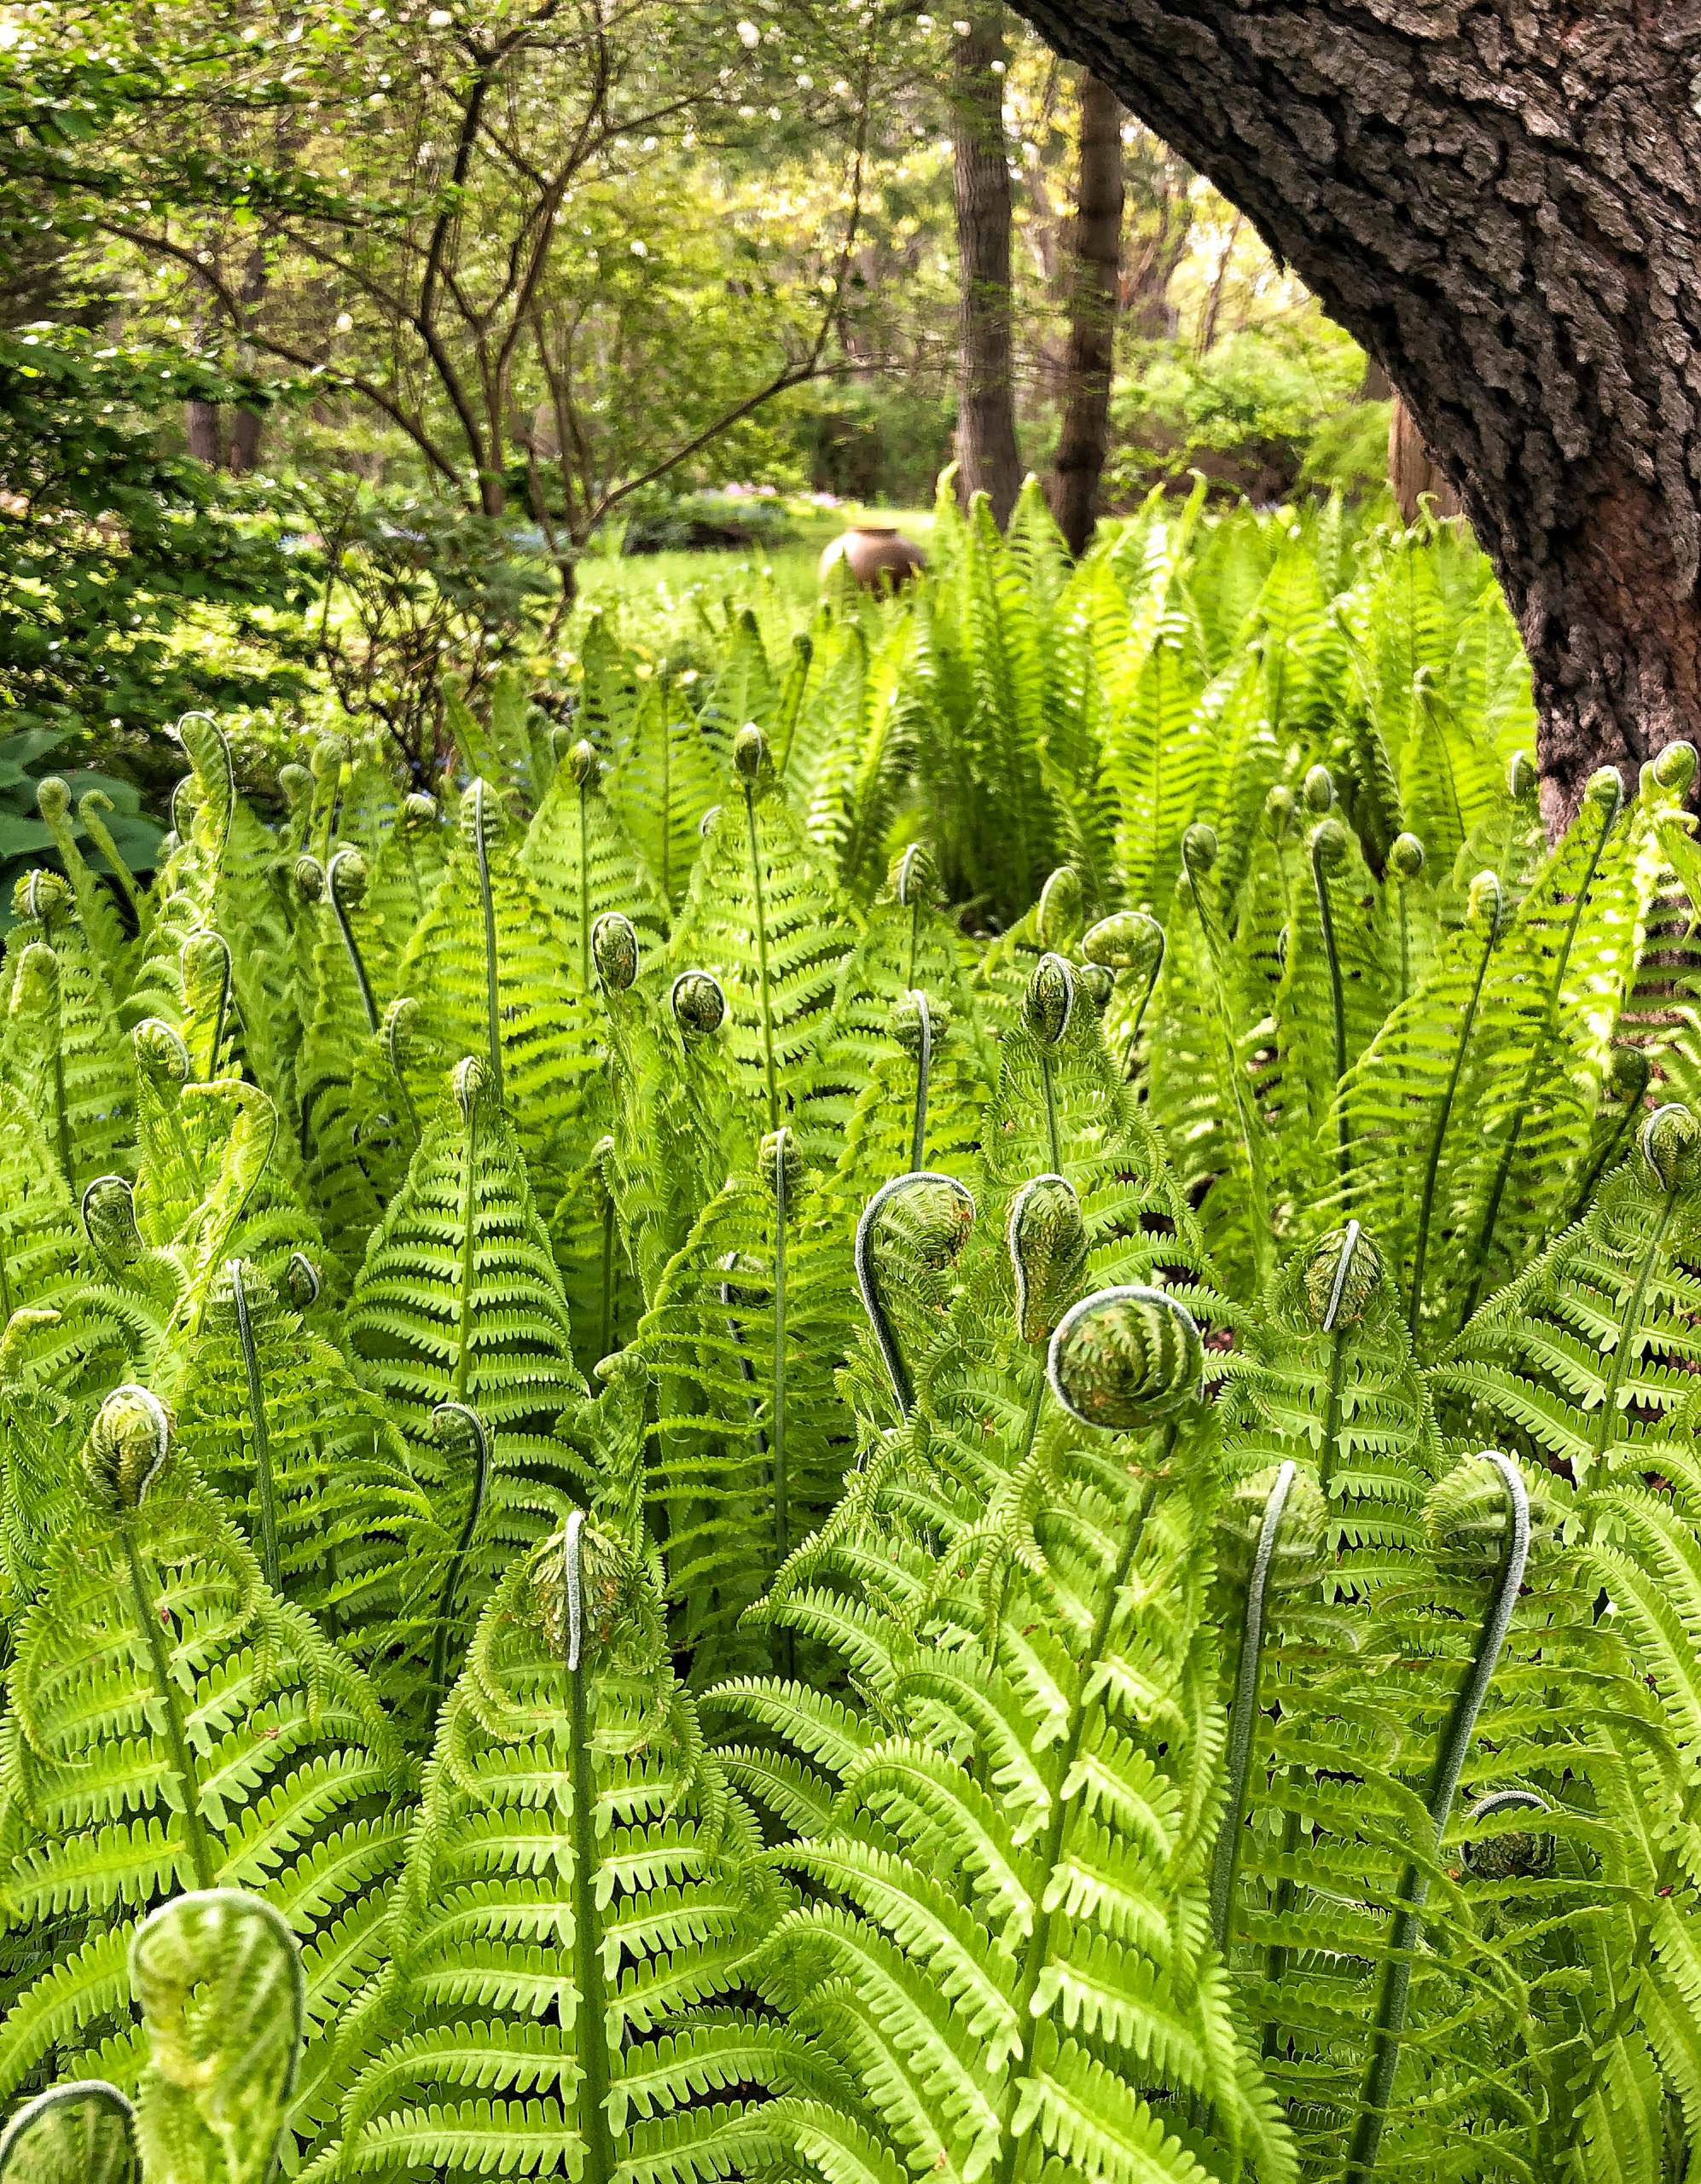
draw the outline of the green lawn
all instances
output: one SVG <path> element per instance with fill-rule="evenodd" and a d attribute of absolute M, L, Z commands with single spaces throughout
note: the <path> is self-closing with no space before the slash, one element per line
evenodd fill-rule
<path fill-rule="evenodd" d="M 615 618 L 623 637 L 673 665 L 688 666 L 731 613 L 746 605 L 755 612 L 771 655 L 807 624 L 818 597 L 816 566 L 822 549 L 853 520 L 896 524 L 924 544 L 933 523 L 931 509 L 880 509 L 848 506 L 839 510 L 801 509 L 795 512 L 795 541 L 767 550 L 673 551 L 618 558 L 592 555 L 579 565 L 580 602 L 568 635 L 568 644 L 588 609 L 599 608 Z"/>

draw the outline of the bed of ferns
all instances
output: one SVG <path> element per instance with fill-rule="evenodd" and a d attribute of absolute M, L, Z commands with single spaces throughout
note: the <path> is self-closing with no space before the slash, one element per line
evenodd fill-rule
<path fill-rule="evenodd" d="M 41 799 L 63 862 L 19 886 L 0 1054 L 0 2176 L 9 2184 L 444 2184 L 495 2175 L 607 2184 L 1226 2184 L 1313 2180 L 1676 2184 L 1701 2126 L 1701 1148 L 1690 749 L 1593 782 L 1557 845 L 1539 821 L 1518 650 L 1479 561 L 1446 533 L 1344 543 L 1338 524 L 1153 508 L 1071 568 L 1030 502 L 1012 531 L 943 515 L 927 580 L 901 602 L 833 605 L 787 660 L 735 620 L 693 706 L 599 636 L 564 729 L 502 684 L 436 797 L 408 792 L 358 737 L 318 741 L 268 824 L 238 792 L 219 724 L 192 716 L 164 863 L 149 888 L 83 861 L 59 783 Z"/>

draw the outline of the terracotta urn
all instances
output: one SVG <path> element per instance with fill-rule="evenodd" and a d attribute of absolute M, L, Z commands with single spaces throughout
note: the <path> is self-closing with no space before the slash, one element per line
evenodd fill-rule
<path fill-rule="evenodd" d="M 920 545 L 901 534 L 897 526 L 869 524 L 853 526 L 825 549 L 819 564 L 819 579 L 824 585 L 834 567 L 842 561 L 854 580 L 863 588 L 898 587 L 909 580 L 925 566 L 926 556 Z"/>

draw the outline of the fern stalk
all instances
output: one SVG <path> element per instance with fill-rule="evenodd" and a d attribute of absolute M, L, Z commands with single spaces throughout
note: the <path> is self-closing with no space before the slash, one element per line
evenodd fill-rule
<path fill-rule="evenodd" d="M 1493 883 L 1492 895 L 1484 892 L 1482 906 L 1485 930 L 1483 950 L 1468 1000 L 1445 1090 L 1438 1110 L 1426 1162 L 1415 1238 L 1412 1283 L 1408 1321 L 1414 1342 L 1418 1335 L 1423 1285 L 1435 1199 L 1444 1145 L 1489 965 L 1500 931 L 1500 895 L 1493 874 L 1479 875 L 1478 888 L 1484 880 Z M 1478 889 L 1473 886 L 1473 908 Z"/>
<path fill-rule="evenodd" d="M 581 1545 L 584 1513 L 574 1509 L 566 1519 L 564 1542 L 567 1635 L 566 1664 L 570 1680 L 569 1740 L 574 1858 L 572 1891 L 576 1977 L 579 1997 L 577 2025 L 583 2077 L 577 2106 L 587 2156 L 579 2184 L 611 2184 L 617 2160 L 606 2108 L 611 2080 L 601 1914 L 596 1896 L 597 1846 L 583 1648 L 583 1606 Z"/>
<path fill-rule="evenodd" d="M 1091 1673 L 1104 1653 L 1121 1597 L 1155 1501 L 1162 1473 L 1175 1447 L 1176 1428 L 1166 1430 L 1162 1448 L 1147 1479 L 1116 1565 L 1106 1587 L 1083 1663 L 1083 1671 L 1063 1740 L 1055 1793 L 1037 1870 L 1048 1877 L 1057 1873 L 1072 1802 L 1065 1795 L 1099 1693 Z M 994 2184 L 1015 2184 L 1024 2144 L 1010 2129 L 1015 2106 L 1033 2069 L 1036 2042 L 1044 2020 L 1032 2005 L 1049 1954 L 1054 1910 L 1042 1907 L 1035 1918 L 1011 2006 L 1022 2028 L 1020 2050 L 1010 2071 L 999 2124 L 1003 2146 Z"/>
<path fill-rule="evenodd" d="M 758 957 L 759 996 L 769 1130 L 773 1132 L 780 1127 L 777 1076 L 771 1015 L 769 948 L 766 919 L 760 843 L 756 811 L 756 784 L 747 780 L 744 787 Z"/>
<path fill-rule="evenodd" d="M 133 1604 L 151 1666 L 155 1699 L 163 1719 L 171 1764 L 183 1816 L 185 1835 L 197 1886 L 205 1890 L 215 1885 L 215 1863 L 200 1808 L 200 1786 L 163 1635 L 165 1613 L 156 1588 L 150 1587 L 148 1571 L 129 1524 L 120 1520 L 119 1528 L 130 1576 Z"/>
<path fill-rule="evenodd" d="M 1326 820 L 1315 829 L 1311 844 L 1310 861 L 1331 993 L 1333 1078 L 1336 1092 L 1338 1153 L 1340 1182 L 1344 1188 L 1350 1175 L 1350 1130 L 1345 1103 L 1338 1098 L 1338 1089 L 1347 1072 L 1344 990 L 1332 903 L 1327 876 L 1327 863 L 1338 863 L 1347 851 L 1346 838 L 1338 822 Z"/>
<path fill-rule="evenodd" d="M 448 1647 L 459 1588 L 485 1498 L 490 1471 L 488 1438 L 478 1414 L 462 1403 L 438 1405 L 433 1418 L 440 1431 L 453 1422 L 464 1426 L 469 1433 L 474 1457 L 474 1476 L 467 1513 L 444 1577 L 438 1606 L 427 1687 L 434 1711 L 446 1692 Z"/>
<path fill-rule="evenodd" d="M 1543 1017 L 1528 1060 L 1471 1257 L 1472 1274 L 1460 1324 L 1469 1321 L 1480 1296 L 1501 1204 L 1534 1090 L 1558 1028 L 1561 990 L 1588 895 L 1618 809 L 1617 795 L 1605 798 L 1585 797 L 1586 808 L 1601 811 L 1600 827 L 1575 895 L 1562 945 L 1548 982 Z"/>
<path fill-rule="evenodd" d="M 1264 1508 L 1247 1590 L 1237 1684 L 1232 1705 L 1227 1760 L 1228 1792 L 1210 1873 L 1209 1896 L 1212 1935 L 1219 1955 L 1225 1949 L 1244 1834 L 1245 1808 L 1254 1745 L 1267 1626 L 1266 1598 L 1273 1559 L 1298 1467 L 1291 1457 L 1281 1464 Z"/>
<path fill-rule="evenodd" d="M 266 1580 L 275 1591 L 282 1592 L 272 1453 L 265 1410 L 264 1390 L 254 1339 L 242 1261 L 233 1258 L 228 1263 L 238 1340 L 241 1350 L 254 1441 L 254 1454 L 260 1518 L 262 1561 Z"/>
<path fill-rule="evenodd" d="M 338 888 L 339 872 L 352 859 L 357 875 L 363 872 L 363 862 L 356 851 L 345 848 L 337 851 L 326 870 L 325 888 L 360 996 L 369 1034 L 375 1035 L 380 1028 L 380 1018 L 368 970 Z"/>
<path fill-rule="evenodd" d="M 1428 1799 L 1432 1856 L 1439 1853 L 1470 1745 L 1510 1628 L 1528 1558 L 1530 1528 L 1527 1493 L 1515 1466 L 1498 1451 L 1483 1451 L 1483 1458 L 1498 1471 L 1507 1496 L 1510 1520 L 1487 1618 L 1467 1676 L 1438 1745 Z M 1414 1957 L 1421 1941 L 1430 1877 L 1413 1862 L 1402 1874 L 1385 1966 L 1360 2108 L 1344 2184 L 1367 2184 L 1373 2176 L 1397 2070 L 1408 2011 Z"/>
<path fill-rule="evenodd" d="M 504 1095 L 500 1035 L 500 988 L 494 903 L 491 880 L 485 810 L 486 786 L 481 778 L 473 781 L 468 792 L 473 800 L 472 820 L 481 904 L 486 973 L 489 1059 L 494 1097 L 499 1104 Z"/>

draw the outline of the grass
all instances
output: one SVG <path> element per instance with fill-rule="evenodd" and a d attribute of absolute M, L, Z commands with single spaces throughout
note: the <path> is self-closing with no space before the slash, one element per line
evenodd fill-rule
<path fill-rule="evenodd" d="M 924 544 L 932 525 L 930 509 L 885 510 L 850 506 L 825 511 L 807 507 L 793 511 L 795 538 L 773 549 L 666 552 L 617 558 L 592 555 L 579 565 L 580 602 L 567 636 L 569 647 L 588 610 L 599 609 L 614 619 L 624 640 L 675 667 L 688 667 L 706 658 L 711 639 L 736 612 L 747 606 L 755 614 L 771 657 L 807 625 L 819 595 L 816 566 L 823 548 L 854 520 L 894 524 Z"/>

